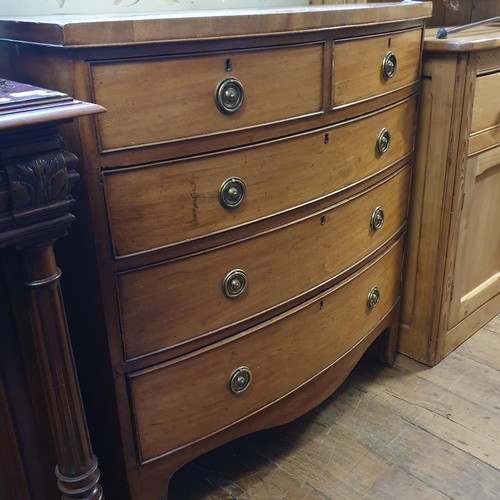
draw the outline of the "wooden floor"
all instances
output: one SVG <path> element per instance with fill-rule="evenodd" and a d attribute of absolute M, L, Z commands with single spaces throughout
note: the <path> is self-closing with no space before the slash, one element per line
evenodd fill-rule
<path fill-rule="evenodd" d="M 370 356 L 366 357 L 337 392 L 317 409 L 290 424 L 248 436 L 215 450 L 192 462 L 176 473 L 171 482 L 169 500 L 207 499 L 371 499 L 396 499 L 400 500 L 423 499 L 500 499 L 500 315 L 435 367 L 429 368 L 400 355 L 393 369 L 383 368 Z"/>

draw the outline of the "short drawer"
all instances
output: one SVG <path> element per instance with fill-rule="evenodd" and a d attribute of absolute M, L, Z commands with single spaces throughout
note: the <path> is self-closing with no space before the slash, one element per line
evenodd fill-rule
<path fill-rule="evenodd" d="M 331 365 L 354 346 L 379 323 L 397 302 L 401 272 L 402 246 L 401 241 L 386 254 L 348 282 L 260 326 L 160 367 L 129 376 L 131 402 L 140 462 L 144 462 L 185 447 L 237 422 L 289 393 Z M 249 373 L 252 381 L 245 390 Z M 234 382 L 231 390 L 231 374 Z M 370 295 L 372 308 L 368 305 Z"/>
<path fill-rule="evenodd" d="M 476 82 L 471 122 L 471 136 L 469 146 L 469 154 L 492 147 L 500 143 L 500 103 L 498 99 L 498 92 L 500 88 L 500 72 L 494 73 L 477 77 Z"/>
<path fill-rule="evenodd" d="M 91 76 L 95 101 L 107 108 L 105 115 L 97 117 L 100 147 L 103 151 L 209 135 L 291 119 L 323 111 L 322 90 L 324 43 L 317 43 L 283 48 L 228 52 L 180 58 L 158 58 L 98 63 L 91 63 Z"/>
<path fill-rule="evenodd" d="M 117 274 L 116 282 L 121 314 L 123 339 L 126 358 L 130 359 L 174 346 L 241 322 L 314 289 L 347 269 L 382 245 L 403 226 L 406 215 L 410 168 L 407 166 L 374 188 L 338 205 L 267 233 L 216 249 L 154 266 Z"/>
<path fill-rule="evenodd" d="M 413 134 L 416 99 L 414 98 L 380 112 L 342 125 L 265 144 L 185 161 L 173 162 L 106 172 L 103 178 L 109 217 L 110 231 L 115 256 L 121 256 L 169 245 L 226 230 L 306 204 L 340 190 L 380 171 L 411 153 L 413 146 Z M 390 140 L 387 151 L 381 152 L 377 142 L 386 129 Z"/>
<path fill-rule="evenodd" d="M 336 42 L 334 44 L 332 99 L 333 108 L 355 103 L 400 89 L 418 81 L 419 77 L 422 36 L 422 29 L 403 32 Z"/>

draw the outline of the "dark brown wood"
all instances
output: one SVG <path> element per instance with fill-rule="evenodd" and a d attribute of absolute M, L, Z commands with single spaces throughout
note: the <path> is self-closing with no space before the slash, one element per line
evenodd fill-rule
<path fill-rule="evenodd" d="M 22 455 L 10 409 L 10 404 L 8 400 L 6 391 L 1 375 L 0 378 L 0 442 L 2 443 L 3 451 L 0 455 L 0 500 L 8 500 L 12 498 L 29 498 L 29 486 L 26 480 L 26 473 L 22 459 Z"/>
<path fill-rule="evenodd" d="M 4 410 L 12 424 L 10 428 L 13 433 L 10 439 L 2 440 L 6 450 L 1 457 L 11 464 L 0 469 L 0 482 L 6 487 L 0 490 L 7 495 L 7 500 L 14 498 L 41 500 L 45 498 L 57 498 L 58 491 L 54 475 L 54 466 L 57 462 L 50 430 L 50 424 L 39 373 L 25 303 L 23 280 L 15 247 L 0 248 L 0 317 L 2 328 L 2 348 L 0 352 L 0 370 L 6 398 Z M 17 474 L 12 469 L 16 461 L 15 455 L 18 454 L 21 468 L 17 467 Z M 23 489 L 27 492 L 24 496 L 13 492 L 19 492 Z"/>
<path fill-rule="evenodd" d="M 42 382 L 45 388 L 57 456 L 56 476 L 63 499 L 80 499 L 99 500 L 103 498 L 102 488 L 99 483 L 100 474 L 97 460 L 92 451 L 79 389 L 67 327 L 59 281 L 61 272 L 56 263 L 51 242 L 45 245 L 22 249 L 22 260 L 24 264 L 24 276 L 29 298 L 29 311 Z"/>
<path fill-rule="evenodd" d="M 26 288 L 26 301 L 18 299 L 15 308 L 22 308 L 30 320 L 32 339 L 24 338 L 19 342 L 33 342 L 31 349 L 35 352 L 41 388 L 44 394 L 50 428 L 41 430 L 52 434 L 54 450 L 57 457 L 56 475 L 58 487 L 64 499 L 79 499 L 98 500 L 103 497 L 99 479 L 100 475 L 97 460 L 92 452 L 75 369 L 59 282 L 61 273 L 56 264 L 52 244 L 67 232 L 74 219 L 69 210 L 74 202 L 69 191 L 78 177 L 74 169 L 78 159 L 64 149 L 64 144 L 58 135 L 58 128 L 64 122 L 81 115 L 103 110 L 99 106 L 78 103 L 66 95 L 13 82 L 2 80 L 0 86 L 0 189 L 0 247 L 16 246 L 21 269 L 19 275 Z M 24 437 L 19 435 L 13 424 L 14 402 L 8 404 L 1 378 L 2 417 L 7 435 L 4 452 L 12 456 L 13 489 L 11 498 L 47 498 L 52 495 L 37 479 L 29 476 L 29 469 L 22 464 L 37 458 L 23 443 Z M 47 457 L 52 457 L 52 450 L 46 450 Z M 15 315 L 19 316 L 24 313 L 17 309 Z M 12 387 L 16 381 L 8 381 Z"/>
<path fill-rule="evenodd" d="M 432 0 L 433 6 L 432 18 L 427 23 L 428 27 L 450 26 L 455 26 L 490 18 L 495 16 L 500 15 L 500 0 Z"/>

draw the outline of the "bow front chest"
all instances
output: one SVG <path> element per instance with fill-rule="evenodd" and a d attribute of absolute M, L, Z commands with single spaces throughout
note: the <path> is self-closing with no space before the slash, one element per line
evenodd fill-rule
<path fill-rule="evenodd" d="M 379 337 L 383 360 L 391 363 L 397 334 L 403 245 L 406 224 L 422 41 L 422 18 L 431 13 L 426 3 L 393 2 L 385 4 L 192 14 L 188 17 L 165 14 L 150 18 L 135 16 L 0 21 L 2 71 L 28 82 L 42 84 L 100 104 L 108 112 L 66 128 L 65 139 L 83 161 L 76 223 L 61 256 L 65 263 L 64 290 L 94 446 L 100 460 L 104 487 L 114 477 L 117 483 L 107 487 L 137 499 L 165 497 L 170 476 L 189 459 L 242 434 L 292 420 L 320 403 L 339 386 L 370 344 Z"/>

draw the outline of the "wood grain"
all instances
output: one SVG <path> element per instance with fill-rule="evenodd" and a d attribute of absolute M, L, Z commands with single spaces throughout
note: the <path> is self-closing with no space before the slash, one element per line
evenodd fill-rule
<path fill-rule="evenodd" d="M 392 364 L 398 325 L 402 238 L 405 233 L 414 105 L 419 89 L 418 73 L 423 19 L 430 5 L 417 2 L 308 7 L 304 9 L 226 11 L 209 14 L 91 18 L 74 17 L 0 22 L 0 33 L 12 40 L 0 43 L 0 66 L 30 79 L 50 80 L 78 95 L 108 103 L 108 119 L 85 120 L 68 131 L 68 138 L 82 154 L 81 224 L 67 256 L 82 278 L 71 285 L 72 325 L 82 346 L 79 352 L 89 399 L 93 402 L 92 433 L 102 437 L 97 452 L 107 468 L 102 478 L 116 479 L 122 498 L 153 499 L 164 497 L 170 476 L 178 467 L 207 450 L 245 434 L 290 421 L 319 404 L 338 387 L 370 344 L 376 340 L 382 362 Z M 380 84 L 381 59 L 370 60 L 367 72 L 357 66 L 372 88 L 367 94 L 356 84 L 350 102 L 332 110 L 331 91 L 335 71 L 350 73 L 341 64 L 331 67 L 335 42 L 362 42 L 349 51 L 349 57 L 362 57 L 367 40 L 383 40 L 381 55 L 407 33 L 412 36 L 411 58 L 401 51 L 399 70 L 388 86 Z M 233 176 L 231 159 L 254 162 L 260 153 L 260 171 L 252 173 L 247 207 L 257 186 L 261 191 L 250 206 L 256 211 L 244 220 L 208 223 L 196 230 L 200 192 L 175 181 L 191 168 L 199 176 L 207 168 L 205 180 L 195 179 L 215 211 L 221 178 L 209 186 L 217 172 Z M 247 93 L 240 115 L 218 116 L 213 94 L 219 80 L 231 74 L 241 79 Z M 256 397 L 227 404 L 227 371 L 245 357 L 256 377 L 247 395 Z M 249 273 L 249 289 L 234 301 L 223 296 L 220 283 L 230 270 L 238 268 Z M 388 115 L 393 141 L 387 153 L 378 159 L 371 135 Z M 314 136 L 329 154 L 320 159 L 297 146 L 272 151 L 275 146 Z M 114 195 L 113 222 L 122 232 L 121 248 L 114 255 L 106 202 Z M 367 290 L 375 286 L 370 277 L 381 283 L 382 303 L 366 316 Z M 370 230 L 370 220 L 377 205 L 383 208 L 386 219 L 380 231 Z M 121 213 L 138 186 L 148 179 L 150 186 L 141 187 L 136 212 Z M 128 189 L 104 192 L 112 179 L 131 175 Z M 160 207 L 168 190 L 173 194 L 173 206 Z M 181 223 L 164 227 L 179 210 Z M 242 179 L 251 168 L 250 163 L 239 166 Z M 391 249 L 398 256 L 385 261 L 384 252 Z M 295 197 L 306 184 L 308 193 L 296 201 Z M 387 474 L 400 477 L 397 468 L 390 466 Z M 344 172 L 332 171 L 332 165 L 344 165 Z M 311 170 L 296 174 L 291 169 Z"/>
<path fill-rule="evenodd" d="M 335 208 L 314 214 L 295 223 L 263 235 L 184 259 L 117 275 L 117 290 L 121 308 L 124 344 L 127 357 L 134 357 L 170 347 L 206 335 L 254 316 L 263 310 L 270 309 L 326 282 L 378 248 L 404 224 L 407 207 L 407 190 L 410 169 L 406 168 L 378 187 Z M 239 297 L 230 300 L 223 294 L 221 288 L 224 277 L 233 269 L 243 269 L 248 277 L 248 289 Z M 379 205 L 383 206 L 386 220 L 380 230 L 374 232 L 369 225 L 373 211 Z"/>
<path fill-rule="evenodd" d="M 453 327 L 461 320 L 472 313 L 479 307 L 500 293 L 500 233 L 497 228 L 496 214 L 500 213 L 500 146 L 468 159 L 464 190 L 464 199 L 459 232 L 457 253 L 453 280 L 454 284 L 454 294 L 450 303 L 449 328 Z"/>
<path fill-rule="evenodd" d="M 477 77 L 476 88 L 474 96 L 474 104 L 470 128 L 471 134 L 476 133 L 482 130 L 493 127 L 500 127 L 500 114 L 498 106 L 495 105 L 498 90 L 500 87 L 500 72 L 496 72 L 491 74 Z"/>
<path fill-rule="evenodd" d="M 344 26 L 368 25 L 423 18 L 431 15 L 432 4 L 428 2 L 383 2 L 375 4 L 362 4 L 352 5 L 347 8 L 343 5 L 331 5 L 283 9 L 223 9 L 208 11 L 156 14 L 152 16 L 122 14 L 117 25 L 116 15 L 100 16 L 69 15 L 65 16 L 40 16 L 35 20 L 29 17 L 5 18 L 0 24 L 0 38 L 29 41 L 58 46 L 87 46 L 157 42 L 165 39 L 174 40 L 213 39 L 222 37 L 288 33 Z"/>
<path fill-rule="evenodd" d="M 107 113 L 98 119 L 101 148 L 107 150 L 209 135 L 291 119 L 322 112 L 325 106 L 322 100 L 323 56 L 324 44 L 319 43 L 309 45 L 247 51 L 228 51 L 215 55 L 203 55 L 187 58 L 157 58 L 93 64 L 91 68 L 94 99 L 107 108 Z M 218 84 L 228 78 L 237 78 L 244 88 L 244 98 L 241 108 L 233 114 L 223 114 L 217 108 L 214 97 Z M 123 106 L 123 95 L 127 95 L 127 105 Z M 232 70 L 227 69 L 229 63 Z"/>
<path fill-rule="evenodd" d="M 301 206 L 353 185 L 383 170 L 411 153 L 413 146 L 413 124 L 417 99 L 411 99 L 381 112 L 334 127 L 251 147 L 232 150 L 221 154 L 203 156 L 195 159 L 106 172 L 103 178 L 115 255 L 120 256 L 176 243 L 235 227 Z M 219 202 L 219 190 L 225 179 L 239 177 L 245 183 L 245 195 L 241 205 L 232 209 L 224 209 Z M 382 127 L 389 131 L 391 139 L 388 151 L 383 154 L 377 153 L 376 142 Z"/>
<path fill-rule="evenodd" d="M 130 375 L 131 394 L 141 461 L 145 461 L 193 444 L 242 420 L 279 400 L 326 369 L 344 355 L 375 327 L 397 302 L 399 285 L 398 279 L 402 257 L 402 241 L 392 250 L 349 282 L 349 286 L 343 286 L 327 292 L 295 309 L 256 328 L 242 333 L 161 367 L 155 367 Z M 239 395 L 232 394 L 227 385 L 230 374 L 240 366 L 248 366 L 252 373 L 252 382 L 247 391 Z M 380 289 L 381 301 L 375 309 L 369 309 L 366 303 L 368 292 L 375 285 Z M 350 303 L 349 309 L 342 306 Z"/>
<path fill-rule="evenodd" d="M 453 26 L 465 24 L 482 20 L 500 15 L 500 0 L 460 0 L 458 3 L 458 11 L 454 10 L 445 4 L 443 0 L 433 0 L 433 10 L 432 17 L 427 24 L 429 26 Z"/>
<path fill-rule="evenodd" d="M 495 386 L 498 371 L 487 369 L 488 365 L 497 363 L 498 334 L 492 331 L 500 321 L 498 317 L 483 329 L 470 339 L 446 359 L 455 359 L 449 366 L 463 364 L 461 376 L 454 370 L 429 368 L 399 355 L 394 369 L 380 368 L 369 355 L 358 366 L 340 389 L 319 408 L 290 424 L 243 438 L 197 459 L 183 468 L 172 478 L 169 498 L 173 500 L 187 499 L 267 498 L 282 487 L 288 498 L 383 499 L 421 499 L 440 500 L 449 498 L 494 500 L 497 496 L 497 486 L 500 480 L 498 457 L 500 415 L 493 405 L 487 408 L 481 404 L 484 393 L 474 394 L 470 391 L 479 380 L 486 378 L 491 386 Z M 500 396 L 494 388 L 493 398 L 499 408 Z"/>
<path fill-rule="evenodd" d="M 426 37 L 423 71 L 425 75 L 416 150 L 416 166 L 411 201 L 408 245 L 402 306 L 402 319 L 399 349 L 410 356 L 432 365 L 447 355 L 499 311 L 500 271 L 498 231 L 494 220 L 498 211 L 498 188 L 500 125 L 496 94 L 498 84 L 497 58 L 500 49 L 493 49 L 500 40 L 498 27 L 482 27 L 464 34 L 465 40 L 448 40 L 456 52 L 448 52 L 445 44 L 440 49 Z"/>
<path fill-rule="evenodd" d="M 498 26 L 494 24 L 490 25 L 483 25 L 454 33 L 449 34 L 446 39 L 436 39 L 436 29 L 429 29 L 425 31 L 424 48 L 426 51 L 445 52 L 482 51 L 498 48 L 500 45 L 500 38 L 498 32 Z"/>
<path fill-rule="evenodd" d="M 332 96 L 332 105 L 334 109 L 354 102 L 361 101 L 379 94 L 389 93 L 399 88 L 409 85 L 419 79 L 418 62 L 420 58 L 421 48 L 422 31 L 417 29 L 401 33 L 364 38 L 360 40 L 351 40 L 335 42 L 334 48 Z M 392 78 L 386 79 L 382 76 L 381 68 L 383 59 L 389 51 L 393 52 L 397 59 L 396 72 Z"/>

